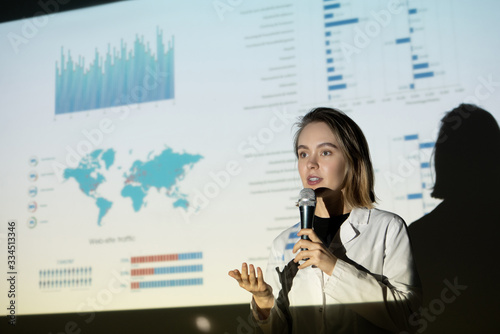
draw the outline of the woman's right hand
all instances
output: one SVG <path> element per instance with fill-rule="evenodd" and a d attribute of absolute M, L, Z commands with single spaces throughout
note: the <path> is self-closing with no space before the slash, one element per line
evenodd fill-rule
<path fill-rule="evenodd" d="M 237 269 L 229 271 L 228 275 L 236 280 L 242 288 L 252 293 L 255 302 L 259 309 L 265 313 L 273 307 L 274 303 L 274 297 L 272 291 L 272 287 L 264 281 L 262 269 L 258 266 L 256 274 L 255 268 L 251 263 L 249 266 L 249 270 L 246 263 L 243 262 L 241 272 Z"/>

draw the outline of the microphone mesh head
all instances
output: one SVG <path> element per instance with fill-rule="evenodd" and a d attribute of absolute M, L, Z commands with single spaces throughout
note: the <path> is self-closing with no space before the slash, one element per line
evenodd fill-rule
<path fill-rule="evenodd" d="M 299 202 L 304 201 L 316 201 L 316 196 L 314 190 L 309 188 L 305 188 L 301 190 L 299 194 Z"/>

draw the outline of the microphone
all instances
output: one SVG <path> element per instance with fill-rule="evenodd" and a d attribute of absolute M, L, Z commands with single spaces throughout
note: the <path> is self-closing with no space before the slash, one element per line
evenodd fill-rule
<path fill-rule="evenodd" d="M 301 224 L 301 229 L 308 228 L 313 228 L 313 222 L 316 203 L 316 195 L 313 189 L 305 188 L 300 191 L 299 195 L 299 199 L 296 205 L 299 207 Z M 301 239 L 309 240 L 309 236 L 303 235 Z"/>

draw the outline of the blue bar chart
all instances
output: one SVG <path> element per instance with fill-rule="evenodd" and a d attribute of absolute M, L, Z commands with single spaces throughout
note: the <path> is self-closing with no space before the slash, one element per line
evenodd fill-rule
<path fill-rule="evenodd" d="M 422 139 L 419 134 L 409 134 L 393 139 L 391 145 L 391 153 L 393 164 L 391 167 L 392 174 L 391 181 L 392 195 L 398 204 L 398 209 L 403 216 L 412 221 L 432 211 L 440 201 L 431 197 L 432 187 L 434 184 L 431 162 L 435 142 Z"/>
<path fill-rule="evenodd" d="M 322 13 L 325 41 L 326 91 L 329 100 L 368 98 L 399 93 L 410 93 L 417 89 L 437 88 L 457 84 L 458 71 L 451 69 L 444 60 L 453 54 L 452 50 L 442 48 L 439 34 L 448 35 L 453 33 L 453 23 L 445 18 L 436 19 L 437 13 L 451 9 L 450 2 L 446 0 L 435 5 L 429 2 L 424 5 L 417 1 L 409 0 L 398 4 L 398 8 L 391 11 L 381 2 L 362 2 L 348 1 L 323 1 Z M 384 80 L 378 85 L 370 85 L 369 82 Z"/>
<path fill-rule="evenodd" d="M 96 48 L 92 62 L 87 66 L 83 57 L 79 56 L 76 61 L 69 50 L 65 56 L 64 49 L 61 49 L 61 59 L 56 64 L 55 114 L 57 115 L 132 104 L 172 99 L 174 98 L 174 37 L 165 45 L 162 31 L 157 28 L 156 39 L 156 54 L 149 48 L 149 44 L 142 38 L 136 37 L 131 50 L 129 50 L 126 44 L 122 41 L 118 50 L 109 46 L 107 52 L 103 57 Z"/>
<path fill-rule="evenodd" d="M 453 22 L 445 16 L 436 16 L 438 12 L 446 11 L 450 12 L 452 7 L 449 1 L 441 1 L 437 3 L 428 2 L 424 3 L 413 0 L 407 0 L 409 29 L 410 29 L 411 39 L 410 43 L 412 52 L 412 63 L 413 75 L 411 89 L 428 88 L 434 88 L 455 85 L 458 81 L 458 72 L 456 68 L 452 68 L 449 64 L 455 63 L 456 54 L 453 49 L 443 47 L 436 33 L 437 32 L 443 36 L 439 38 L 445 38 L 451 34 L 453 30 Z"/>
<path fill-rule="evenodd" d="M 345 82 L 345 76 L 341 72 L 343 67 L 341 64 L 345 61 L 343 56 L 339 51 L 337 44 L 338 44 L 338 40 L 332 38 L 332 32 L 335 32 L 335 36 L 345 28 L 359 23 L 359 18 L 355 17 L 343 18 L 347 15 L 343 11 L 342 4 L 338 2 L 334 3 L 325 0 L 323 5 L 324 15 L 325 40 L 326 50 L 326 61 L 328 77 L 327 78 L 328 85 L 327 86 L 329 92 L 341 91 L 348 88 L 348 83 Z M 332 66 L 336 64 L 341 66 Z M 329 99 L 331 99 L 331 95 L 329 95 Z"/>

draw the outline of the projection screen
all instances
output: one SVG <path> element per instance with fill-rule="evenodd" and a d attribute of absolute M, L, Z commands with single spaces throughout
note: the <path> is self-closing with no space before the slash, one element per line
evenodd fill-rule
<path fill-rule="evenodd" d="M 0 229 L 4 253 L 8 242 L 9 222 L 15 222 L 15 267 L 6 270 L 17 273 L 17 314 L 33 314 L 140 309 L 249 303 L 249 296 L 226 273 L 246 261 L 265 268 L 271 242 L 279 232 L 300 220 L 295 203 L 302 187 L 292 146 L 293 126 L 298 117 L 317 105 L 342 109 L 360 125 L 368 140 L 375 169 L 378 207 L 398 213 L 409 224 L 432 210 L 439 202 L 429 196 L 434 182 L 432 154 L 441 117 L 462 102 L 475 103 L 499 117 L 500 107 L 498 54 L 500 43 L 493 29 L 498 23 L 499 1 L 449 1 L 350 1 L 193 1 L 128 1 L 58 14 L 53 7 L 41 7 L 42 15 L 0 24 L 0 115 L 1 155 Z M 1 255 L 2 269 L 7 268 L 7 253 Z M 2 291 L 7 291 L 7 281 L 2 279 Z M 3 292 L 0 298 L 9 303 L 8 295 Z"/>

